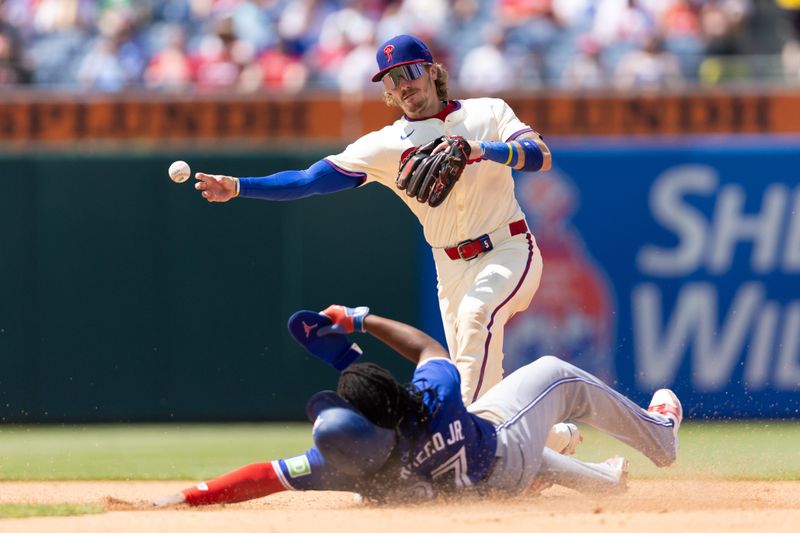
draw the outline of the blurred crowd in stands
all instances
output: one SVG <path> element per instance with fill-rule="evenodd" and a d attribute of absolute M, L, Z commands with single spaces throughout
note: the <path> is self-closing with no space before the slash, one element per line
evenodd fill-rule
<path fill-rule="evenodd" d="M 452 82 L 465 92 L 486 94 L 539 87 L 588 88 L 662 88 L 715 81 L 729 64 L 713 61 L 742 54 L 771 53 L 792 76 L 800 77 L 800 0 L 160 0 L 0 0 L 0 87 L 18 84 L 49 88 L 114 92 L 129 89 L 253 92 L 263 90 L 290 92 L 316 88 L 335 89 L 354 94 L 380 90 L 369 86 L 378 44 L 399 33 L 414 33 L 428 42 L 436 58 L 447 67 Z M 752 22 L 764 1 L 776 15 L 754 33 Z M 758 45 L 760 36 L 777 43 L 774 52 Z"/>

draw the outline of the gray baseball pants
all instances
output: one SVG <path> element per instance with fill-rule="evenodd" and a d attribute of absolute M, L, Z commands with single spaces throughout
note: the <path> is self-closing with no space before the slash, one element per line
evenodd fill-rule
<path fill-rule="evenodd" d="M 678 445 L 671 419 L 656 413 L 649 413 L 590 374 L 553 356 L 545 356 L 512 373 L 469 407 L 469 411 L 492 422 L 496 426 L 498 440 L 495 465 L 484 486 L 516 494 L 527 489 L 538 474 L 547 474 L 566 479 L 611 480 L 612 474 L 608 465 L 585 463 L 573 458 L 561 456 L 545 448 L 548 433 L 554 424 L 568 420 L 589 424 L 638 450 L 659 466 L 667 466 L 676 460 Z"/>

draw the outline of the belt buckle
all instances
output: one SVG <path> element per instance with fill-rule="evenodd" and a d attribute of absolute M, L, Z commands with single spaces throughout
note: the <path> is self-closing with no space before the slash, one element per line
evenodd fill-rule
<path fill-rule="evenodd" d="M 456 247 L 459 256 L 462 260 L 469 261 L 474 259 L 481 254 L 493 250 L 493 245 L 488 234 L 485 234 L 475 239 L 462 241 Z M 472 255 L 466 256 L 463 252 L 463 248 L 475 242 L 480 242 L 481 249 Z"/>
<path fill-rule="evenodd" d="M 469 261 L 475 258 L 479 254 L 475 254 L 468 257 L 464 255 L 463 251 L 463 247 L 464 247 L 472 243 L 473 241 L 468 239 L 468 240 L 463 241 L 456 245 L 456 250 L 459 256 L 462 260 Z"/>

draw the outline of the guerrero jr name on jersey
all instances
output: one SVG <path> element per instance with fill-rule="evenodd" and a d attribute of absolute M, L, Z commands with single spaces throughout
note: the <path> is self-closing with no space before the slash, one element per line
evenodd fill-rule
<path fill-rule="evenodd" d="M 423 401 L 432 414 L 429 422 L 422 427 L 417 419 L 405 421 L 399 428 L 400 439 L 398 443 L 400 454 L 398 477 L 401 482 L 425 480 L 432 484 L 435 489 L 445 491 L 472 486 L 486 477 L 493 461 L 496 448 L 496 435 L 493 426 L 487 421 L 468 412 L 461 399 L 459 374 L 455 366 L 449 359 L 429 359 L 417 368 L 413 377 L 412 386 L 424 393 Z"/>

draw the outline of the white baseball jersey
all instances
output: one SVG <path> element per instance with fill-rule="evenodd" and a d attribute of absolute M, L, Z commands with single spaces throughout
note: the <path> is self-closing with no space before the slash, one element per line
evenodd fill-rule
<path fill-rule="evenodd" d="M 378 131 L 365 135 L 347 147 L 343 153 L 325 158 L 343 170 L 367 173 L 366 183 L 376 181 L 394 191 L 408 206 L 423 226 L 425 238 L 433 248 L 443 248 L 488 233 L 524 216 L 514 195 L 514 184 L 510 167 L 491 161 L 481 161 L 467 165 L 457 184 L 442 204 L 434 208 L 411 197 L 394 185 L 402 155 L 412 148 L 426 143 L 440 136 L 459 135 L 468 140 L 489 141 L 506 141 L 521 133 L 532 131 L 529 126 L 521 122 L 503 100 L 491 98 L 477 98 L 456 101 L 457 109 L 449 113 L 444 121 L 437 118 L 410 120 L 404 117 Z"/>
<path fill-rule="evenodd" d="M 525 218 L 514 194 L 514 183 L 510 167 L 491 161 L 481 161 L 469 164 L 443 203 L 435 208 L 420 202 L 396 187 L 395 182 L 402 156 L 413 148 L 441 136 L 458 135 L 468 140 L 489 141 L 508 141 L 533 130 L 519 120 L 504 100 L 489 98 L 460 100 L 444 119 L 434 118 L 419 120 L 399 119 L 391 125 L 358 139 L 340 154 L 325 158 L 332 164 L 346 171 L 366 173 L 368 182 L 376 181 L 386 186 L 402 199 L 422 224 L 426 240 L 433 247 L 438 277 L 438 297 L 449 351 L 461 374 L 463 402 L 469 404 L 502 379 L 503 329 L 507 320 L 516 313 L 527 308 L 539 284 L 542 265 L 541 256 L 531 233 L 510 236 L 509 223 Z M 470 261 L 449 259 L 443 248 L 490 233 L 494 249 Z"/>

